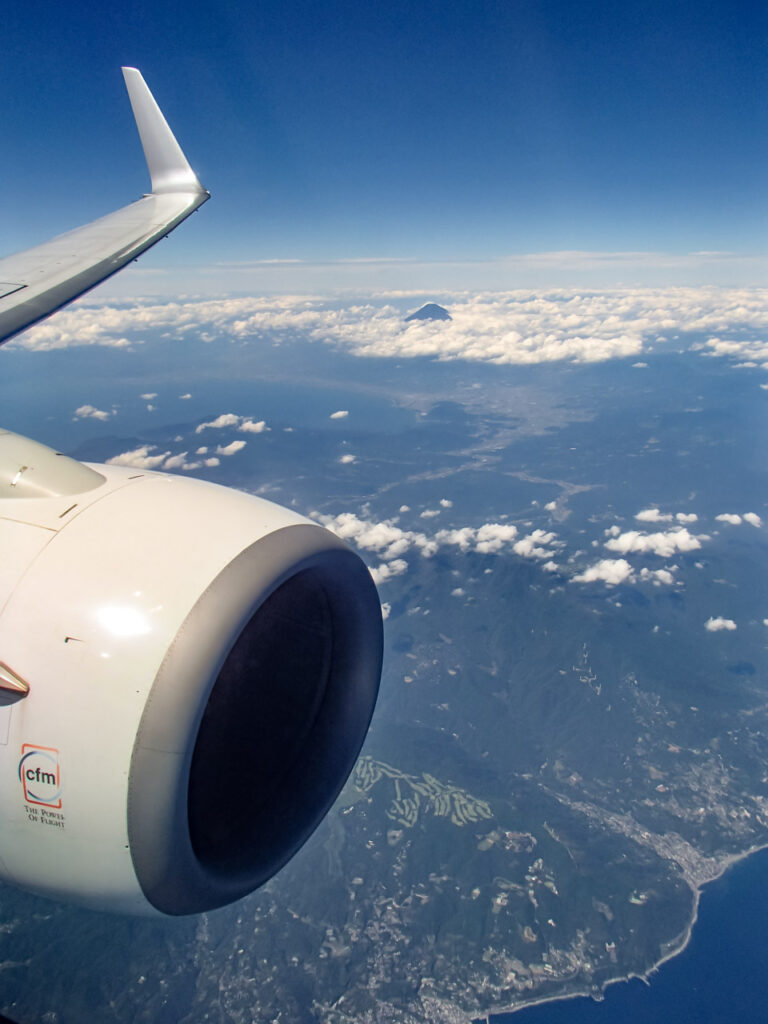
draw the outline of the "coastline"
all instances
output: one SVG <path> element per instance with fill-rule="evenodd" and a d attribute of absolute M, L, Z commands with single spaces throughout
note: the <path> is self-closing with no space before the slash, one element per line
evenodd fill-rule
<path fill-rule="evenodd" d="M 486 1024 L 494 1024 L 493 1017 L 500 1015 L 508 1016 L 540 1005 L 587 997 L 598 1003 L 603 1001 L 605 993 L 610 986 L 637 980 L 649 985 L 651 979 L 665 963 L 676 958 L 683 953 L 690 943 L 694 927 L 698 920 L 700 903 L 703 890 L 707 886 L 723 877 L 730 868 L 756 854 L 768 849 L 768 840 L 742 852 L 728 855 L 718 862 L 717 870 L 704 880 L 695 880 L 684 876 L 686 883 L 690 886 L 694 899 L 692 914 L 688 925 L 676 940 L 671 940 L 676 944 L 657 960 L 643 973 L 633 973 L 609 979 L 598 986 L 584 986 L 580 990 L 564 993 L 540 996 L 512 1006 L 496 1007 L 472 1018 L 475 1022 L 485 1020 Z"/>

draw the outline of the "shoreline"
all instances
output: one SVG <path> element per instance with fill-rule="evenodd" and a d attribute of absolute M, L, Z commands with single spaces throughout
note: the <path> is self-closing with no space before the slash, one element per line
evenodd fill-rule
<path fill-rule="evenodd" d="M 649 986 L 651 977 L 656 974 L 663 965 L 683 953 L 690 943 L 694 927 L 698 920 L 700 902 L 703 889 L 708 885 L 720 879 L 730 868 L 756 854 L 768 849 L 768 840 L 740 853 L 727 855 L 718 866 L 718 870 L 710 877 L 698 882 L 685 878 L 694 896 L 694 901 L 691 919 L 686 929 L 678 936 L 679 944 L 667 952 L 642 974 L 636 973 L 610 979 L 599 985 L 599 995 L 586 986 L 582 990 L 559 994 L 544 995 L 510 1007 L 499 1007 L 488 1011 L 479 1017 L 474 1016 L 473 1020 L 483 1020 L 483 1015 L 487 1024 L 493 1024 L 491 1017 L 498 1014 L 513 1014 L 538 1005 L 585 997 L 601 1002 L 609 986 L 639 980 Z"/>

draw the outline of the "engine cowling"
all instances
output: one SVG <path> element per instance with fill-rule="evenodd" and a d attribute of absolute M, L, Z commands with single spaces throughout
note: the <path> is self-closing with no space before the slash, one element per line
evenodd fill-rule
<path fill-rule="evenodd" d="M 179 915 L 198 912 L 235 901 L 263 883 L 297 851 L 326 813 L 355 763 L 375 704 L 381 668 L 382 622 L 377 593 L 365 564 L 332 533 L 291 511 L 254 496 L 192 479 L 119 467 L 80 464 L 19 436 L 0 433 L 0 701 L 0 851 L 0 875 L 10 883 L 105 910 Z"/>

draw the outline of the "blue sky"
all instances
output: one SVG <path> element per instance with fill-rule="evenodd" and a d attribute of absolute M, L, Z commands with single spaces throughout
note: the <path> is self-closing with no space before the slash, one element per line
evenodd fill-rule
<path fill-rule="evenodd" d="M 678 254 L 714 250 L 752 256 L 768 250 L 768 58 L 768 13 L 764 5 L 725 2 L 617 4 L 499 0 L 352 2 L 296 0 L 242 4 L 137 0 L 134 4 L 44 2 L 11 6 L 4 14 L 4 56 L 0 70 L 5 138 L 4 251 L 11 251 L 120 205 L 147 186 L 119 69 L 121 63 L 139 66 L 214 200 L 168 244 L 142 260 L 142 269 L 216 265 L 228 261 L 298 260 L 321 265 L 340 260 L 406 260 L 413 269 L 393 275 L 363 262 L 339 278 L 386 286 L 432 264 L 476 265 L 466 284 L 482 287 L 484 263 L 520 254 L 566 250 Z M 455 267 L 444 278 L 460 285 L 463 272 Z M 317 281 L 331 283 L 335 273 L 318 271 Z M 272 277 L 296 275 L 290 264 Z"/>

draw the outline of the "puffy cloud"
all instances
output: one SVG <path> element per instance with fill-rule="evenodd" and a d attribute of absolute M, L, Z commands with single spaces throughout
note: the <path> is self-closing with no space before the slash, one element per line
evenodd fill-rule
<path fill-rule="evenodd" d="M 723 513 L 716 516 L 716 520 L 722 522 L 735 526 L 745 522 L 759 529 L 763 524 L 762 518 L 757 514 L 753 512 L 748 512 L 743 514 L 729 513 Z"/>
<path fill-rule="evenodd" d="M 647 508 L 637 513 L 634 518 L 639 521 L 657 523 L 676 521 L 681 524 L 690 524 L 698 521 L 698 515 L 694 513 L 689 513 L 679 512 L 675 514 L 667 513 L 663 513 L 657 508 Z M 621 531 L 617 528 L 615 528 L 616 536 Z"/>
<path fill-rule="evenodd" d="M 552 552 L 541 546 L 543 544 L 550 544 L 556 539 L 556 534 L 550 532 L 546 532 L 540 529 L 536 529 L 532 533 L 521 539 L 513 544 L 513 550 L 522 557 L 531 558 L 550 559 Z"/>
<path fill-rule="evenodd" d="M 145 393 L 140 395 L 140 398 L 145 401 L 152 401 L 158 397 L 158 393 Z"/>
<path fill-rule="evenodd" d="M 639 575 L 640 579 L 644 581 L 651 581 L 655 586 L 664 585 L 670 585 L 674 584 L 675 580 L 673 573 L 677 568 L 677 566 L 672 566 L 668 569 L 650 570 L 646 568 L 642 569 Z"/>
<path fill-rule="evenodd" d="M 423 550 L 428 545 L 428 538 L 423 534 L 403 530 L 390 520 L 378 522 L 362 520 L 353 513 L 342 513 L 335 517 L 313 512 L 313 516 L 343 539 L 350 541 L 362 550 L 374 551 L 386 560 L 396 558 L 415 546 Z"/>
<path fill-rule="evenodd" d="M 734 339 L 724 339 L 716 336 L 708 339 L 704 345 L 697 346 L 704 355 L 729 358 L 742 365 L 754 366 L 761 362 L 764 366 L 768 360 L 768 343 L 762 340 Z M 766 325 L 758 325 L 750 310 L 745 309 L 740 311 L 733 310 L 731 319 L 724 319 L 720 326 L 720 330 L 728 324 L 748 323 L 764 331 Z"/>
<path fill-rule="evenodd" d="M 426 509 L 420 513 L 420 518 L 427 519 L 433 518 L 440 515 L 440 509 Z"/>
<path fill-rule="evenodd" d="M 391 604 L 388 602 L 382 602 L 381 606 L 382 614 L 382 619 L 385 620 L 388 618 L 391 612 Z"/>
<path fill-rule="evenodd" d="M 356 460 L 356 455 L 349 453 L 340 456 L 338 461 L 342 464 L 353 464 Z"/>
<path fill-rule="evenodd" d="M 396 559 L 388 563 L 382 563 L 377 567 L 370 569 L 370 573 L 375 583 L 378 585 L 396 576 L 401 575 L 407 571 L 408 563 L 402 559 Z"/>
<path fill-rule="evenodd" d="M 211 421 L 200 423 L 194 430 L 198 434 L 207 429 L 220 429 L 234 427 L 240 432 L 252 433 L 257 434 L 270 430 L 265 421 L 254 421 L 249 417 L 245 417 L 232 413 L 223 413 Z M 242 447 L 246 442 L 236 442 Z M 228 452 L 223 454 L 232 454 Z"/>
<path fill-rule="evenodd" d="M 701 541 L 709 539 L 707 535 L 694 536 L 684 527 L 679 527 L 663 532 L 648 533 L 632 530 L 612 536 L 605 543 L 605 547 L 612 551 L 618 552 L 622 554 L 635 553 L 650 553 L 663 557 L 669 557 L 677 551 L 685 552 L 701 548 Z"/>
<path fill-rule="evenodd" d="M 331 413 L 329 419 L 336 420 L 346 418 L 349 414 L 348 410 L 339 410 Z"/>
<path fill-rule="evenodd" d="M 409 550 L 416 549 L 423 557 L 431 557 L 442 547 L 456 547 L 462 552 L 472 551 L 482 554 L 497 554 L 505 550 L 515 550 L 514 544 L 519 532 L 513 524 L 487 523 L 477 527 L 463 527 L 439 530 L 432 537 L 422 532 L 402 529 L 394 520 L 373 521 L 361 519 L 353 513 L 346 512 L 335 517 L 313 512 L 314 517 L 342 538 L 349 541 L 362 550 L 376 552 L 384 561 L 399 558 Z M 536 530 L 526 537 L 519 553 L 524 557 L 547 558 L 553 553 L 544 549 L 542 545 L 556 543 L 554 533 Z"/>
<path fill-rule="evenodd" d="M 76 408 L 73 419 L 93 418 L 102 421 L 108 420 L 112 414 L 109 412 L 101 410 L 91 405 L 87 404 Z"/>
<path fill-rule="evenodd" d="M 209 428 L 214 429 L 218 429 L 235 426 L 240 423 L 241 417 L 232 413 L 227 413 L 220 415 L 211 421 L 199 424 L 195 429 L 198 434 L 204 430 Z"/>
<path fill-rule="evenodd" d="M 192 397 L 191 393 L 185 393 L 185 394 L 178 396 L 180 400 L 190 400 Z"/>
<path fill-rule="evenodd" d="M 270 430 L 264 420 L 255 422 L 251 419 L 247 418 L 237 427 L 238 431 L 258 434 Z"/>
<path fill-rule="evenodd" d="M 730 619 L 719 616 L 717 617 L 710 617 L 705 623 L 705 630 L 712 632 L 725 630 L 728 631 L 732 631 L 737 629 L 736 623 L 731 619 Z"/>
<path fill-rule="evenodd" d="M 186 451 L 173 455 L 168 451 L 158 454 L 150 454 L 156 451 L 156 446 L 144 445 L 130 451 L 119 454 L 107 460 L 107 464 L 126 466 L 139 469 L 152 470 L 173 470 L 180 469 L 186 471 L 194 470 L 204 466 L 210 468 L 220 465 L 220 459 L 215 456 L 193 461 L 188 461 Z M 199 449 L 198 454 L 207 452 L 207 448 Z"/>
<path fill-rule="evenodd" d="M 633 575 L 633 567 L 624 559 L 603 559 L 589 567 L 581 573 L 572 577 L 570 582 L 603 582 L 609 586 L 614 586 L 629 580 Z"/>
<path fill-rule="evenodd" d="M 477 552 L 485 554 L 496 553 L 501 550 L 504 546 L 512 543 L 518 532 L 516 527 L 511 524 L 488 523 L 481 526 L 476 532 L 474 547 Z"/>
<path fill-rule="evenodd" d="M 230 456 L 240 451 L 246 446 L 247 442 L 243 440 L 234 440 L 225 446 L 219 445 L 215 450 L 217 455 Z"/>
<path fill-rule="evenodd" d="M 438 544 L 445 544 L 458 547 L 462 552 L 467 551 L 477 543 L 477 539 L 478 531 L 470 527 L 464 527 L 455 529 L 446 529 L 438 531 L 435 538 Z M 489 549 L 486 548 L 487 541 L 483 541 L 484 547 L 483 553 L 489 553 Z M 503 540 L 499 539 L 497 551 L 501 547 Z M 516 535 L 517 531 L 515 527 L 512 527 L 513 532 L 512 536 Z"/>
<path fill-rule="evenodd" d="M 115 465 L 126 466 L 141 469 L 158 469 L 171 453 L 167 451 L 159 455 L 151 455 L 150 452 L 156 451 L 156 446 L 144 445 L 130 451 L 122 453 L 106 460 L 108 465 Z"/>
<path fill-rule="evenodd" d="M 637 513 L 634 518 L 639 521 L 648 522 L 655 522 L 653 523 L 671 521 L 673 517 L 671 514 L 662 514 L 658 508 L 647 508 Z"/>
<path fill-rule="evenodd" d="M 442 498 L 439 503 L 442 507 L 447 509 L 453 507 L 453 502 L 448 499 Z"/>
<path fill-rule="evenodd" d="M 456 587 L 451 592 L 451 596 L 460 597 L 465 596 L 465 590 L 460 587 Z"/>
<path fill-rule="evenodd" d="M 451 298 L 451 322 L 413 322 L 404 326 L 400 306 L 383 304 L 387 299 L 343 305 L 311 296 L 246 297 L 113 306 L 78 304 L 24 333 L 10 344 L 37 350 L 92 344 L 126 347 L 149 330 L 178 337 L 194 332 L 206 341 L 222 336 L 246 339 L 272 334 L 301 335 L 329 344 L 345 347 L 355 355 L 399 358 L 425 356 L 446 360 L 459 359 L 505 364 L 525 364 L 565 360 L 584 362 L 639 356 L 672 334 L 708 334 L 708 341 L 692 343 L 703 355 L 768 364 L 768 342 L 722 337 L 723 331 L 744 327 L 764 333 L 768 328 L 768 292 L 764 289 L 706 288 L 618 288 L 600 291 L 559 289 L 469 293 Z M 554 254 L 538 254 L 546 262 Z"/>

